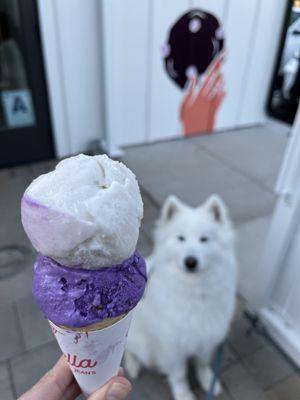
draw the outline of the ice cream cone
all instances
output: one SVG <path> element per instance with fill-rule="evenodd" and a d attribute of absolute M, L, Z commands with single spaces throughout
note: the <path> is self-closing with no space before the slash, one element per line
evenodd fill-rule
<path fill-rule="evenodd" d="M 39 252 L 34 265 L 32 292 L 38 306 L 48 320 L 59 345 L 64 354 L 73 374 L 84 394 L 89 395 L 102 386 L 118 372 L 132 315 L 132 311 L 141 299 L 145 289 L 147 275 L 145 262 L 136 249 L 140 225 L 143 213 L 143 204 L 138 184 L 134 175 L 124 164 L 110 159 L 105 155 L 89 156 L 81 154 L 61 161 L 54 170 L 35 179 L 25 191 L 21 204 L 22 224 L 35 249 Z"/>
<path fill-rule="evenodd" d="M 117 375 L 124 351 L 127 336 L 132 316 L 132 311 L 118 317 L 105 319 L 99 323 L 85 327 L 77 328 L 57 326 L 49 320 L 51 328 L 62 351 L 66 358 L 72 372 L 82 391 L 86 396 L 91 394 L 102 386 L 113 377 Z"/>

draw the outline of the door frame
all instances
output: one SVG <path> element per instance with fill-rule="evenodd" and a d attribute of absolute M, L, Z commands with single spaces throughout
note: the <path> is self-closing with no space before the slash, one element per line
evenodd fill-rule
<path fill-rule="evenodd" d="M 253 307 L 257 310 L 269 303 L 277 277 L 289 247 L 291 238 L 295 231 L 300 213 L 300 181 L 299 177 L 300 163 L 300 106 L 296 115 L 295 121 L 292 127 L 275 188 L 277 196 L 277 203 L 273 215 L 269 231 L 262 258 L 260 262 L 262 272 L 258 289 L 258 296 L 253 301 Z"/>
<path fill-rule="evenodd" d="M 275 189 L 278 196 L 277 204 L 272 219 L 262 258 L 260 262 L 260 275 L 257 280 L 257 297 L 249 301 L 249 308 L 259 315 L 269 334 L 297 365 L 300 366 L 300 334 L 276 311 L 272 305 L 272 295 L 276 286 L 281 270 L 284 266 L 285 260 L 300 220 L 300 178 L 299 174 L 300 166 L 300 108 L 299 106 L 291 132 Z"/>
<path fill-rule="evenodd" d="M 2 160 L 1 167 L 9 166 L 19 164 L 30 161 L 37 161 L 43 159 L 49 159 L 54 157 L 54 149 L 52 137 L 52 130 L 49 109 L 44 67 L 42 53 L 42 48 L 40 39 L 39 22 L 36 3 L 35 0 L 27 0 L 25 3 L 19 0 L 18 5 L 21 23 L 21 33 L 24 40 L 22 44 L 22 54 L 24 58 L 24 63 L 26 67 L 27 76 L 29 87 L 32 93 L 32 99 L 35 117 L 35 122 L 32 126 L 28 126 L 17 128 L 9 128 L 0 132 L 5 148 L 14 148 L 14 159 L 10 160 L 7 152 L 7 158 L 4 150 L 1 155 Z M 39 129 L 43 129 L 44 133 L 41 144 L 35 142 L 34 135 Z M 24 150 L 26 147 L 26 157 Z M 35 49 L 32 52 L 31 48 Z"/>

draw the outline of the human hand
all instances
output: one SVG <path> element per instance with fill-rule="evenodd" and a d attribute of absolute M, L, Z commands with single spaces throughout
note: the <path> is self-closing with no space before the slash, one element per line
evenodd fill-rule
<path fill-rule="evenodd" d="M 21 396 L 18 400 L 75 400 L 81 391 L 70 370 L 64 356 L 62 356 L 53 368 L 49 371 L 28 391 Z M 89 396 L 87 400 L 121 400 L 125 399 L 131 389 L 131 384 L 124 376 L 123 369 L 120 369 L 118 376 L 113 378 L 105 385 L 90 396 Z"/>
<path fill-rule="evenodd" d="M 216 114 L 226 95 L 224 88 L 224 81 L 221 69 L 222 63 L 224 59 L 224 51 L 219 56 L 214 59 L 205 77 L 197 88 L 196 82 L 196 77 L 194 76 L 190 79 L 187 93 L 181 105 L 180 116 L 183 124 L 185 137 L 187 136 L 203 132 L 209 132 L 214 129 Z"/>

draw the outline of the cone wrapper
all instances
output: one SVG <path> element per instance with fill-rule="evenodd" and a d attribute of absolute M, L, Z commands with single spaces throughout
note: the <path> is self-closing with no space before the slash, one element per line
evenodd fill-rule
<path fill-rule="evenodd" d="M 125 344 L 132 317 L 132 310 L 123 318 L 114 324 L 100 330 L 88 331 L 74 331 L 60 327 L 49 321 L 51 328 L 62 351 L 65 356 L 70 368 L 84 395 L 89 395 L 98 389 L 113 377 L 117 375 L 118 371 L 125 348 Z"/>

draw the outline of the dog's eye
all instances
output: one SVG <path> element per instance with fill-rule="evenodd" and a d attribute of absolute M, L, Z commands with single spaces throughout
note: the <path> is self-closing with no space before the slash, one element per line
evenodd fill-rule
<path fill-rule="evenodd" d="M 208 242 L 209 239 L 207 238 L 209 237 L 203 236 L 201 238 L 200 236 L 200 241 L 204 243 L 204 242 Z"/>
<path fill-rule="evenodd" d="M 181 235 L 180 235 L 177 237 L 179 241 L 185 241 L 185 237 Z"/>

